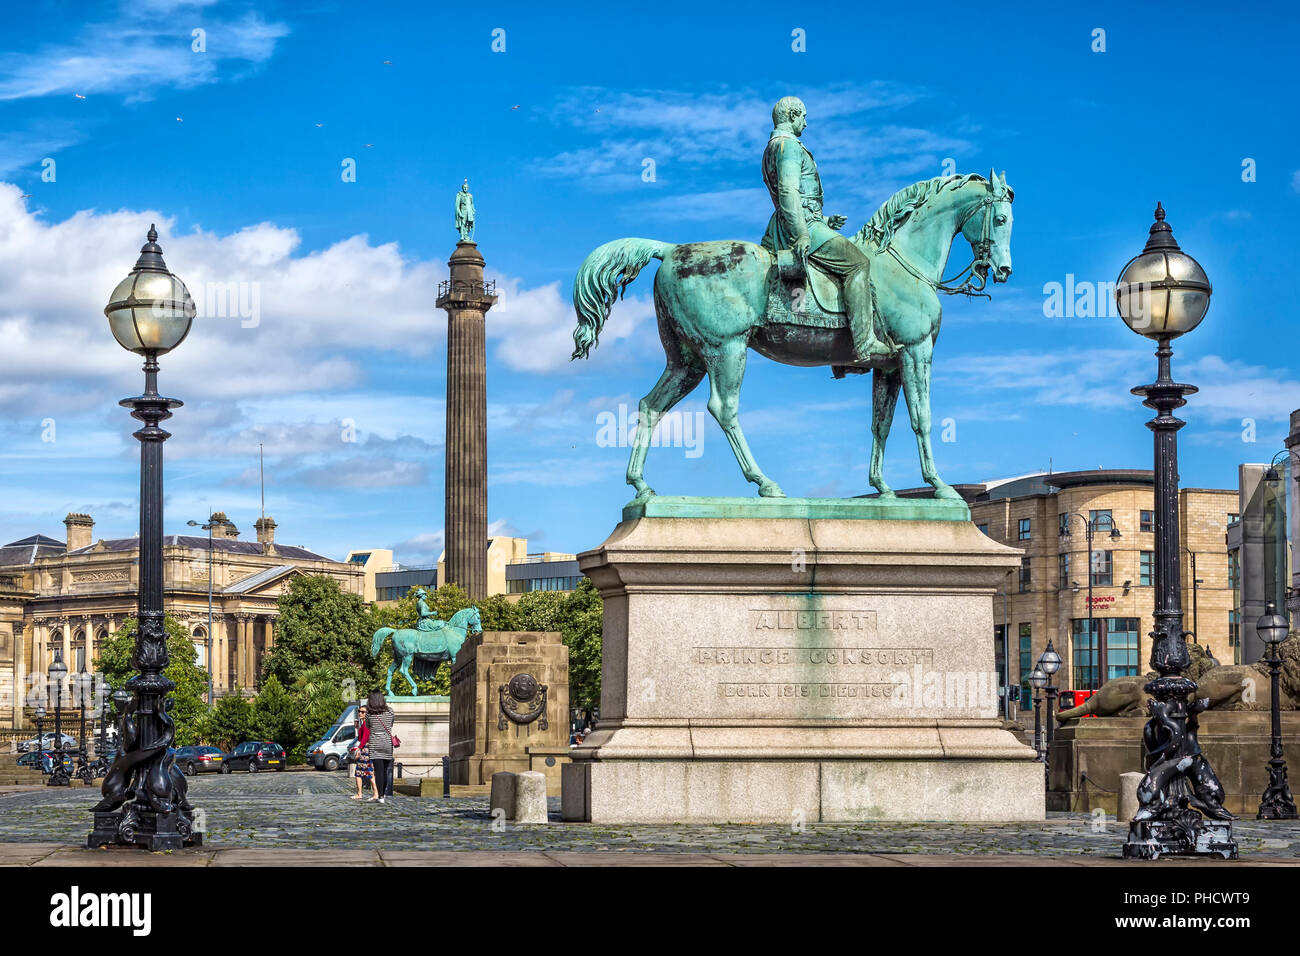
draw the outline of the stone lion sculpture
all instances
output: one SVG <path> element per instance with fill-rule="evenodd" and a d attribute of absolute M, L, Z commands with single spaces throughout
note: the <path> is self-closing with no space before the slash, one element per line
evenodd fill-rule
<path fill-rule="evenodd" d="M 1209 699 L 1209 709 L 1229 711 L 1254 711 L 1271 709 L 1271 687 L 1267 665 L 1261 661 L 1250 665 L 1221 665 L 1199 644 L 1188 644 L 1191 665 L 1185 674 L 1199 684 L 1195 696 Z M 1151 673 L 1111 679 L 1080 706 L 1063 710 L 1056 715 L 1058 720 L 1067 721 L 1090 715 L 1102 717 L 1119 716 L 1146 716 L 1144 685 L 1159 675 Z M 1281 708 L 1295 710 L 1300 699 L 1300 635 L 1293 635 L 1279 645 L 1282 666 L 1279 680 Z"/>

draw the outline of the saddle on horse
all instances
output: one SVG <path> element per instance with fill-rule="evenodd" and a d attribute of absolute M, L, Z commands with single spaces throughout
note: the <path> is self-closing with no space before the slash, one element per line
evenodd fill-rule
<path fill-rule="evenodd" d="M 871 315 L 855 316 L 853 320 L 866 328 L 849 329 L 849 317 L 839 282 L 810 261 L 807 270 L 790 249 L 775 251 L 769 275 L 766 313 L 773 321 L 815 328 L 849 330 L 856 342 L 866 338 L 866 330 L 874 327 L 876 340 L 888 349 L 888 354 L 893 355 L 899 348 L 876 323 L 876 295 L 874 279 L 869 282 L 871 290 Z M 832 373 L 837 380 L 848 374 L 864 374 L 869 368 L 855 365 L 831 365 Z"/>

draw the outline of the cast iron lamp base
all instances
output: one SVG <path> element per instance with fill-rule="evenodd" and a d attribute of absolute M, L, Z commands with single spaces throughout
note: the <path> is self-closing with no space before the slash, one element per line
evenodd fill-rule
<path fill-rule="evenodd" d="M 148 811 L 138 812 L 131 806 L 119 811 L 94 811 L 94 827 L 87 840 L 87 847 L 112 846 L 142 848 L 155 852 L 202 845 L 202 834 L 193 831 L 193 822 L 185 811 L 179 810 L 163 813 Z"/>

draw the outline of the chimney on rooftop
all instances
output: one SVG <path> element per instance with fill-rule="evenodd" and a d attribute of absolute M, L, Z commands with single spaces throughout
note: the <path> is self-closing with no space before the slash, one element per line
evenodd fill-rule
<path fill-rule="evenodd" d="M 71 551 L 92 545 L 94 521 L 89 515 L 80 513 L 69 513 L 64 520 L 67 531 L 67 551 Z"/>
<path fill-rule="evenodd" d="M 239 535 L 238 529 L 229 519 L 224 512 L 215 512 L 211 516 L 212 532 L 213 538 L 218 538 L 237 539 Z"/>
<path fill-rule="evenodd" d="M 270 516 L 259 518 L 255 523 L 257 539 L 263 546 L 263 553 L 269 553 L 273 551 L 276 523 Z"/>

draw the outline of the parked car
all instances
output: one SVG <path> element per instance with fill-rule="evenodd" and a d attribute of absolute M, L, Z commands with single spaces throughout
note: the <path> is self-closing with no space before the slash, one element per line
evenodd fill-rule
<path fill-rule="evenodd" d="M 17 759 L 18 766 L 33 768 L 37 768 L 47 775 L 53 772 L 56 758 L 56 752 L 47 750 L 39 753 L 33 752 L 21 754 Z M 71 773 L 75 768 L 76 764 L 74 755 L 64 751 L 63 758 L 64 767 Z"/>
<path fill-rule="evenodd" d="M 283 747 L 273 742 L 245 742 L 240 744 L 229 754 L 224 756 L 220 772 L 228 774 L 240 769 L 250 772 L 272 769 L 283 771 L 287 764 L 287 755 Z"/>
<path fill-rule="evenodd" d="M 40 734 L 40 750 L 53 750 L 56 746 L 56 734 L 51 731 Z M 76 750 L 78 746 L 77 739 L 65 733 L 62 734 L 63 748 L 67 750 Z M 34 751 L 37 746 L 37 737 L 18 743 L 19 750 L 26 751 Z"/>
<path fill-rule="evenodd" d="M 356 732 L 355 723 L 357 709 L 356 705 L 350 705 L 322 737 L 307 749 L 308 760 L 315 769 L 333 771 L 349 762 L 349 749 L 355 745 Z"/>
<path fill-rule="evenodd" d="M 174 758 L 175 764 L 186 776 L 195 776 L 200 773 L 211 772 L 220 772 L 226 755 L 218 748 L 210 746 L 189 746 L 179 748 L 175 751 Z"/>

